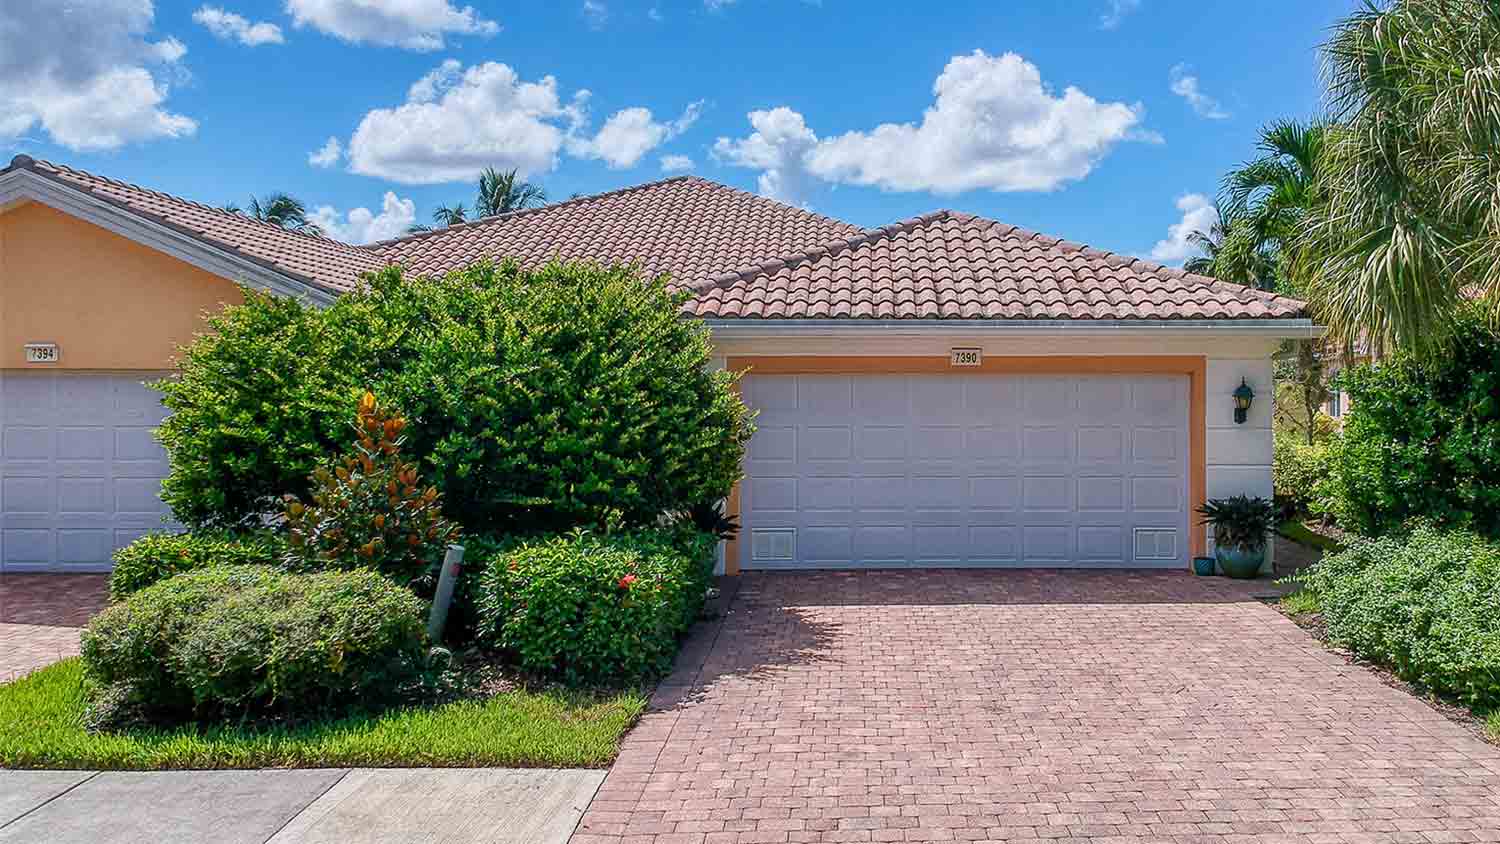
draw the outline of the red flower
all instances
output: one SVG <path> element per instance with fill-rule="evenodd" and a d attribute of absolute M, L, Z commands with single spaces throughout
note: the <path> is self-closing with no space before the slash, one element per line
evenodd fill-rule
<path fill-rule="evenodd" d="M 621 577 L 618 583 L 619 588 L 623 590 L 629 590 L 638 579 L 635 574 L 628 574 L 622 577 Z"/>

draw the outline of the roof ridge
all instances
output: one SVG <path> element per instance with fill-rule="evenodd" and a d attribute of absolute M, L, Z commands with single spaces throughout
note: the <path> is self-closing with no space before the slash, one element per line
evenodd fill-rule
<path fill-rule="evenodd" d="M 970 214 L 961 214 L 969 218 L 965 223 L 983 228 L 1005 228 L 1003 235 L 1016 237 L 1021 240 L 1035 242 L 1066 251 L 1079 253 L 1102 260 L 1114 267 L 1131 268 L 1166 276 L 1175 280 L 1211 286 L 1228 286 L 1251 294 L 1264 300 L 1297 301 L 1278 293 L 1232 282 L 1143 259 L 1138 256 L 1114 252 L 1078 242 L 1052 236 L 1030 229 Z"/>
<path fill-rule="evenodd" d="M 741 280 L 746 280 L 764 272 L 773 272 L 785 267 L 793 267 L 805 262 L 837 254 L 889 236 L 909 232 L 932 222 L 956 216 L 957 212 L 946 209 L 940 209 L 879 227 L 864 229 L 858 234 L 845 238 L 837 238 L 811 247 L 722 273 L 692 288 L 694 295 Z"/>
<path fill-rule="evenodd" d="M 532 208 L 521 209 L 471 220 L 427 231 L 414 233 L 371 243 L 359 248 L 378 251 L 390 246 L 408 243 L 463 229 L 504 221 L 508 221 L 541 213 L 628 194 L 657 187 L 676 182 L 696 182 L 716 188 L 746 195 L 757 201 L 774 203 L 803 215 L 855 228 L 859 227 L 845 221 L 819 214 L 726 184 L 691 174 L 683 174 L 578 197 Z"/>
<path fill-rule="evenodd" d="M 35 169 L 34 165 L 40 165 L 58 172 L 78 175 L 152 196 L 186 204 L 202 210 L 234 217 L 238 220 L 277 232 L 336 246 L 349 250 L 362 253 L 366 251 L 365 247 L 339 240 L 320 234 L 316 235 L 293 230 L 237 212 L 174 194 L 92 172 L 75 167 L 43 159 L 35 159 L 29 156 L 19 155 L 12 162 L 12 166 L 21 169 Z M 74 185 L 79 189 L 93 194 L 95 188 L 87 185 Z"/>
<path fill-rule="evenodd" d="M 524 208 L 487 216 L 421 232 L 416 232 L 367 244 L 361 248 L 375 250 L 398 243 L 406 243 L 462 229 L 495 222 L 512 220 L 546 211 L 550 211 L 626 194 L 675 182 L 696 179 L 692 175 L 679 175 L 572 198 L 531 208 Z"/>

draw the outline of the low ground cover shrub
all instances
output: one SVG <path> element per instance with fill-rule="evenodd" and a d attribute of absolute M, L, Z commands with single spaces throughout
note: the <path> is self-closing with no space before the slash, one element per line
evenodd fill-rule
<path fill-rule="evenodd" d="M 1389 666 L 1405 679 L 1478 708 L 1500 708 L 1500 545 L 1470 531 L 1446 530 L 1424 523 L 1405 535 L 1355 539 L 1346 550 L 1325 557 L 1301 577 L 1321 608 L 1330 640 L 1364 658 Z"/>
<path fill-rule="evenodd" d="M 692 529 L 676 528 L 601 535 L 582 531 L 478 550 L 484 558 L 475 597 L 481 638 L 512 657 L 523 670 L 577 684 L 632 682 L 668 670 L 681 636 L 701 612 L 711 573 L 715 538 Z"/>
<path fill-rule="evenodd" d="M 162 494 L 177 519 L 195 528 L 251 526 L 280 509 L 284 493 L 307 499 L 310 473 L 344 443 L 348 408 L 367 387 L 406 416 L 406 452 L 444 496 L 444 512 L 470 532 L 530 533 L 612 525 L 651 526 L 661 514 L 725 496 L 738 477 L 752 418 L 733 389 L 735 375 L 715 370 L 706 326 L 681 318 L 681 299 L 664 278 L 646 279 L 630 268 L 558 263 L 528 271 L 509 264 L 479 265 L 442 279 L 405 277 L 395 268 L 377 274 L 324 310 L 247 291 L 245 304 L 227 308 L 184 353 L 179 375 L 158 384 L 171 414 L 158 431 L 172 464 Z"/>
<path fill-rule="evenodd" d="M 369 570 L 292 575 L 269 567 L 233 566 L 185 572 L 137 592 L 94 618 L 82 636 L 82 653 L 88 676 L 100 691 L 101 722 L 137 715 L 152 723 L 329 711 L 386 700 L 420 670 L 424 635 L 421 602 L 408 590 Z"/>
<path fill-rule="evenodd" d="M 115 552 L 109 585 L 111 601 L 119 601 L 140 590 L 176 574 L 208 567 L 243 565 L 272 565 L 280 560 L 283 544 L 279 536 L 268 531 L 240 535 L 211 531 L 191 534 L 148 534 Z"/>
<path fill-rule="evenodd" d="M 1483 314 L 1476 311 L 1462 316 L 1449 352 L 1425 361 L 1399 354 L 1378 364 L 1347 368 L 1337 381 L 1352 398 L 1342 432 L 1330 454 L 1327 505 L 1344 529 L 1371 536 L 1400 531 L 1414 517 L 1453 527 L 1469 528 L 1488 536 L 1500 538 L 1500 434 L 1500 343 Z"/>

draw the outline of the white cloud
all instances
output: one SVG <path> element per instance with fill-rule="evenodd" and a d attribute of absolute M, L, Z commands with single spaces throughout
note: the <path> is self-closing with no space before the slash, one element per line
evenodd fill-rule
<path fill-rule="evenodd" d="M 192 19 L 209 30 L 215 36 L 224 40 L 236 40 L 246 46 L 255 46 L 285 43 L 280 26 L 267 22 L 259 22 L 253 23 L 241 15 L 214 6 L 204 5 L 193 13 Z"/>
<path fill-rule="evenodd" d="M 351 171 L 409 184 L 426 184 L 470 180 L 484 168 L 517 169 L 523 177 L 552 169 L 567 138 L 582 124 L 588 91 L 580 91 L 566 104 L 559 99 L 557 81 L 549 75 L 534 82 L 525 82 L 507 65 L 490 62 L 464 69 L 456 60 L 449 60 L 411 86 L 405 104 L 370 111 L 364 116 L 346 147 Z"/>
<path fill-rule="evenodd" d="M 1169 70 L 1169 85 L 1172 93 L 1183 98 L 1199 116 L 1211 119 L 1224 119 L 1231 116 L 1228 112 L 1224 111 L 1217 100 L 1205 94 L 1200 90 L 1198 77 L 1192 73 L 1187 65 L 1179 63 Z"/>
<path fill-rule="evenodd" d="M 367 43 L 423 51 L 443 49 L 447 35 L 468 35 L 491 36 L 501 31 L 498 23 L 483 18 L 471 7 L 456 8 L 447 0 L 286 0 L 286 7 L 297 28 L 308 26 L 351 43 Z"/>
<path fill-rule="evenodd" d="M 1117 144 L 1130 140 L 1152 141 L 1160 138 L 1139 128 L 1144 112 L 1139 105 L 1100 102 L 1072 86 L 1056 96 L 1043 82 L 1037 68 L 1013 52 L 993 57 L 979 51 L 952 59 L 934 84 L 935 101 L 918 123 L 883 124 L 872 129 L 821 139 L 808 127 L 802 115 L 785 107 L 749 114 L 754 134 L 739 140 L 719 138 L 714 155 L 729 164 L 762 170 L 761 192 L 794 202 L 804 195 L 808 176 L 837 183 L 877 186 L 885 190 L 949 193 L 980 189 L 999 191 L 1046 191 L 1085 177 Z"/>
<path fill-rule="evenodd" d="M 337 163 L 342 156 L 343 152 L 342 144 L 337 137 L 330 136 L 321 148 L 309 154 L 308 159 L 309 164 L 316 167 L 327 168 Z"/>
<path fill-rule="evenodd" d="M 692 171 L 696 165 L 690 156 L 673 154 L 663 156 L 660 161 L 662 171 L 667 173 L 682 172 Z"/>
<path fill-rule="evenodd" d="M 1179 222 L 1170 224 L 1166 238 L 1157 242 L 1149 253 L 1152 259 L 1164 263 L 1177 264 L 1199 253 L 1198 248 L 1189 241 L 1194 232 L 1208 232 L 1218 220 L 1218 213 L 1211 200 L 1203 194 L 1189 193 L 1179 197 L 1175 203 L 1182 216 Z"/>
<path fill-rule="evenodd" d="M 743 139 L 719 138 L 711 151 L 715 158 L 728 164 L 762 171 L 758 179 L 758 189 L 763 195 L 796 205 L 805 204 L 815 182 L 808 172 L 805 160 L 817 147 L 818 141 L 814 133 L 808 128 L 802 115 L 786 107 L 779 107 L 774 109 L 754 111 L 748 115 L 754 133 Z"/>
<path fill-rule="evenodd" d="M 309 215 L 310 221 L 318 225 L 328 237 L 348 243 L 365 244 L 392 238 L 405 234 L 416 218 L 414 201 L 400 198 L 393 192 L 388 191 L 384 194 L 381 212 L 377 214 L 362 206 L 351 210 L 341 219 L 337 210 L 330 206 L 321 206 Z"/>
<path fill-rule="evenodd" d="M 61 9 L 54 0 L 6 0 L 0 4 L 0 139 L 19 136 L 38 125 L 57 144 L 79 151 L 112 149 L 134 142 L 191 135 L 196 131 L 197 121 L 166 109 L 171 82 L 187 77 L 179 63 L 187 48 L 174 37 L 148 41 L 155 15 L 150 0 L 74 0 Z"/>
<path fill-rule="evenodd" d="M 598 30 L 603 28 L 607 22 L 609 13 L 605 4 L 599 0 L 584 0 L 582 7 L 582 14 L 587 25 L 592 29 Z"/>
<path fill-rule="evenodd" d="M 1107 11 L 1101 15 L 1099 23 L 1101 29 L 1109 30 L 1118 27 L 1125 17 L 1137 10 L 1142 0 L 1107 0 Z"/>
<path fill-rule="evenodd" d="M 687 130 L 699 119 L 703 106 L 703 100 L 690 103 L 678 118 L 668 123 L 657 122 L 650 110 L 642 107 L 627 108 L 617 112 L 608 119 L 592 139 L 576 138 L 570 140 L 569 152 L 577 157 L 602 159 L 612 169 L 633 167 L 650 151 Z"/>

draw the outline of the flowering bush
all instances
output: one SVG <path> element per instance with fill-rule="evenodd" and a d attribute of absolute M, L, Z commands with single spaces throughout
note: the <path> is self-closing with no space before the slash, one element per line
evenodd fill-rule
<path fill-rule="evenodd" d="M 355 454 L 313 472 L 311 502 L 307 503 L 288 493 L 284 513 L 288 531 L 287 568 L 307 570 L 373 568 L 405 584 L 424 578 L 441 559 L 446 545 L 457 535 L 457 527 L 442 516 L 437 488 L 420 486 L 417 468 L 400 457 L 405 419 L 379 406 L 374 395 L 366 392 L 359 402 L 354 428 L 356 435 Z"/>
<path fill-rule="evenodd" d="M 496 548 L 469 547 L 482 569 L 476 598 L 481 638 L 510 655 L 525 670 L 580 684 L 632 681 L 668 670 L 675 654 L 678 639 L 700 614 L 710 579 L 714 537 L 689 529 L 643 531 L 605 536 L 580 531 Z"/>

